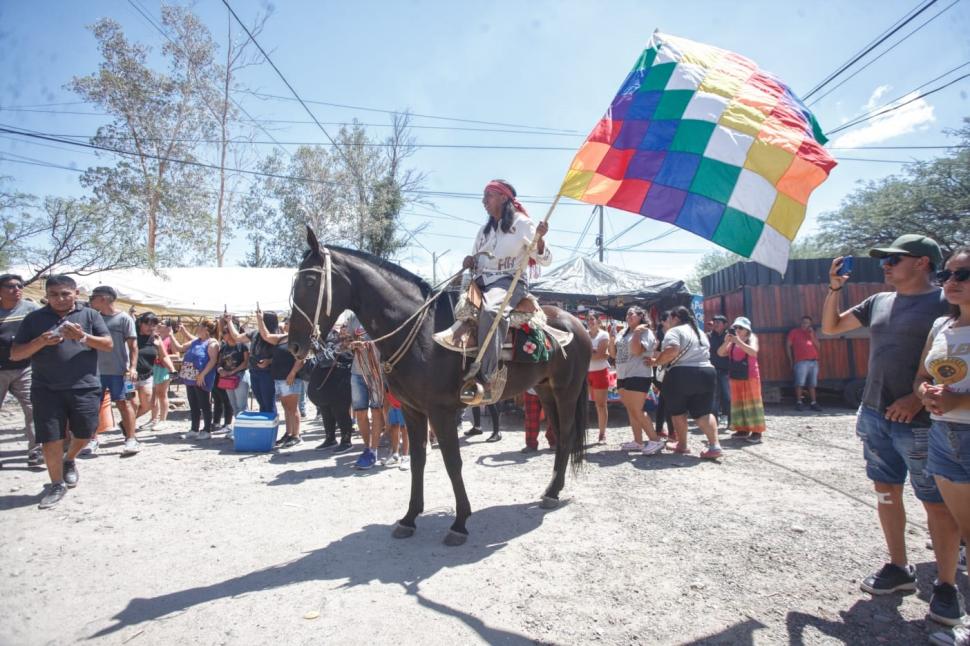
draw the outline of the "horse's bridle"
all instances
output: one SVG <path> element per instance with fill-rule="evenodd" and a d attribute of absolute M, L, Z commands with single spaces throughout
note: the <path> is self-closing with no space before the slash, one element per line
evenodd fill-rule
<path fill-rule="evenodd" d="M 319 267 L 315 266 L 297 270 L 297 275 L 306 272 L 315 272 L 321 275 L 318 287 L 317 301 L 314 317 L 310 318 L 297 304 L 292 298 L 291 290 L 291 302 L 292 310 L 297 312 L 307 319 L 311 327 L 311 339 L 319 338 L 319 318 L 323 305 L 324 297 L 326 297 L 326 315 L 330 318 L 332 306 L 332 263 L 331 254 L 328 248 L 323 247 L 323 266 Z"/>

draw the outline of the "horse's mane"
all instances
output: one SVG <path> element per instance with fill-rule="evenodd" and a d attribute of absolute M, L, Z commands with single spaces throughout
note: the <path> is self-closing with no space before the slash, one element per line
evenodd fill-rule
<path fill-rule="evenodd" d="M 423 279 L 400 266 L 367 252 L 333 245 L 326 245 L 332 250 L 336 251 L 356 257 L 369 263 L 384 271 L 415 285 L 420 289 L 422 296 L 426 297 L 432 292 L 432 286 Z"/>

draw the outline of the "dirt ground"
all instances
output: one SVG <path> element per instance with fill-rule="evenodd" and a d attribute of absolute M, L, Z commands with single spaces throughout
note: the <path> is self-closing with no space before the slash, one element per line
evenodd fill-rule
<path fill-rule="evenodd" d="M 810 416 L 770 407 L 765 444 L 755 446 L 725 440 L 726 457 L 717 464 L 671 454 L 654 457 L 628 455 L 617 448 L 631 436 L 622 413 L 612 415 L 607 446 L 591 446 L 582 474 L 568 477 L 561 508 L 543 512 L 536 503 L 553 470 L 551 451 L 522 455 L 521 415 L 503 414 L 503 441 L 463 440 L 464 477 L 474 511 L 467 545 L 448 548 L 441 543 L 453 516 L 454 501 L 440 455 L 430 452 L 426 477 L 426 510 L 412 539 L 392 540 L 391 528 L 407 507 L 410 475 L 397 469 L 352 470 L 357 453 L 335 456 L 314 450 L 322 431 L 312 422 L 305 427 L 307 442 L 285 453 L 236 454 L 227 440 L 190 443 L 178 438 L 184 420 L 163 431 L 142 433 L 143 452 L 123 460 L 117 433 L 95 458 L 79 460 L 80 484 L 52 511 L 36 508 L 47 473 L 26 467 L 18 407 L 7 402 L 0 419 L 0 591 L 0 644 L 257 644 L 261 643 L 520 644 L 914 644 L 925 643 L 927 599 L 934 571 L 923 512 L 908 491 L 909 553 L 919 572 L 919 594 L 873 599 L 858 590 L 859 580 L 882 563 L 885 553 L 851 412 L 841 408 Z M 695 432 L 691 441 L 696 457 L 703 437 Z"/>

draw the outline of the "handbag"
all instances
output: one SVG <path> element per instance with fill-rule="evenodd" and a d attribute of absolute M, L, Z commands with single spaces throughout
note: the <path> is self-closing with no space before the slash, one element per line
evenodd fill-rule
<path fill-rule="evenodd" d="M 743 359 L 739 361 L 732 358 L 730 360 L 728 368 L 728 375 L 730 379 L 737 380 L 747 380 L 749 377 L 749 364 L 748 357 L 746 354 Z"/>
<path fill-rule="evenodd" d="M 654 374 L 654 378 L 658 383 L 662 383 L 666 374 L 685 354 L 691 346 L 692 340 L 689 339 L 688 342 L 673 360 L 664 365 L 655 367 Z"/>
<path fill-rule="evenodd" d="M 199 370 L 189 361 L 183 361 L 179 371 L 179 377 L 183 382 L 191 385 L 195 385 Z"/>
<path fill-rule="evenodd" d="M 223 390 L 233 390 L 238 387 L 241 380 L 241 377 L 237 374 L 224 376 L 219 376 L 216 383 L 217 387 Z"/>

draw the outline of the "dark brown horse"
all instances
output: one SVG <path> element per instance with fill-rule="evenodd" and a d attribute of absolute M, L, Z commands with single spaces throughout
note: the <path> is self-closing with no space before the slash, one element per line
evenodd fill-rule
<path fill-rule="evenodd" d="M 424 508 L 423 484 L 428 423 L 434 428 L 456 499 L 456 518 L 444 543 L 458 546 L 467 539 L 466 520 L 472 514 L 462 478 L 456 414 L 463 405 L 458 398 L 462 379 L 462 356 L 435 343 L 431 335 L 455 322 L 450 300 L 441 297 L 428 309 L 428 316 L 408 321 L 426 302 L 432 288 L 424 281 L 396 265 L 363 252 L 335 247 L 321 247 L 311 229 L 307 229 L 308 251 L 302 260 L 292 291 L 293 314 L 289 331 L 289 350 L 300 359 L 307 354 L 313 334 L 326 335 L 345 308 L 354 311 L 371 337 L 376 339 L 402 329 L 377 344 L 384 359 L 392 358 L 403 348 L 407 348 L 385 379 L 402 403 L 411 449 L 411 495 L 407 513 L 397 524 L 392 536 L 399 538 L 412 536 L 416 528 L 415 521 Z M 555 351 L 551 360 L 541 364 L 510 363 L 508 379 L 501 398 L 510 398 L 534 386 L 558 436 L 553 478 L 543 494 L 542 507 L 556 508 L 571 454 L 574 466 L 582 461 L 585 444 L 587 400 L 586 376 L 592 351 L 590 338 L 581 323 L 573 316 L 555 307 L 544 307 L 550 325 L 574 334 L 564 353 Z"/>

